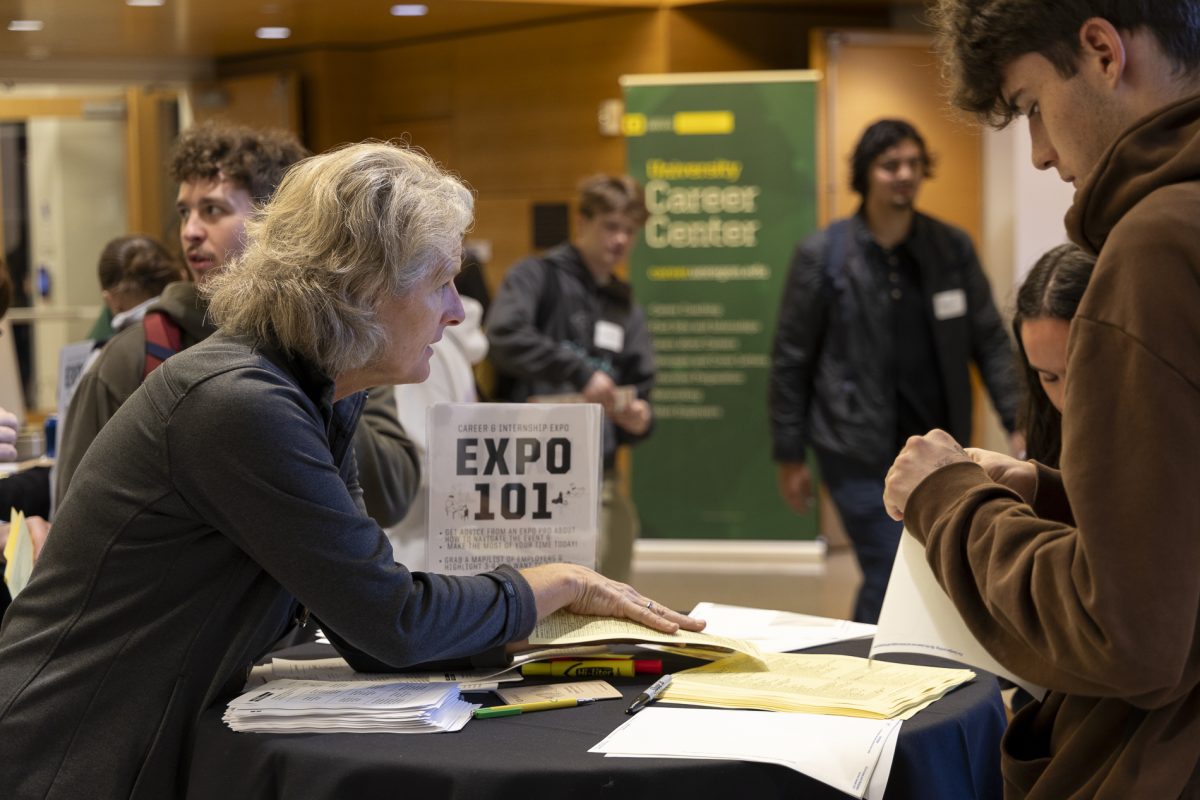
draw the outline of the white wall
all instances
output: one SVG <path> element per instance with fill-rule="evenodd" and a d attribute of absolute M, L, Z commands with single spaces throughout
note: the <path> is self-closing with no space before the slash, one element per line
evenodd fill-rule
<path fill-rule="evenodd" d="M 51 275 L 51 292 L 48 298 L 35 297 L 34 306 L 40 313 L 79 306 L 99 308 L 100 300 L 96 270 L 98 255 L 106 242 L 126 232 L 125 136 L 123 120 L 86 120 L 38 118 L 28 122 L 29 210 L 31 245 L 31 273 L 36 293 L 37 269 L 44 265 Z M 92 321 L 39 320 L 35 325 L 36 407 L 46 409 L 54 407 L 59 349 L 65 344 L 86 337 Z"/>
<path fill-rule="evenodd" d="M 1073 198 L 1073 186 L 1060 181 L 1055 171 L 1044 172 L 1033 168 L 1028 128 L 1023 121 L 1018 121 L 1001 131 L 986 131 L 983 135 L 983 216 L 981 258 L 993 288 L 994 299 L 1006 321 L 1011 319 L 1016 289 L 1036 259 L 1047 250 L 1066 241 L 1063 217 Z M 993 411 L 980 435 L 984 447 L 1002 452 L 1009 450 L 1008 438 Z"/>
<path fill-rule="evenodd" d="M 1010 317 L 1016 288 L 1038 257 L 1051 248 L 1067 241 L 1063 218 L 1073 199 L 1074 188 L 1060 180 L 1055 170 L 1039 171 L 1032 166 L 1031 143 L 1026 123 L 1019 120 L 1001 131 L 989 131 L 984 138 L 984 258 L 991 265 L 997 302 L 1006 318 Z M 1007 280 L 995 280 L 999 276 L 1007 276 Z"/>

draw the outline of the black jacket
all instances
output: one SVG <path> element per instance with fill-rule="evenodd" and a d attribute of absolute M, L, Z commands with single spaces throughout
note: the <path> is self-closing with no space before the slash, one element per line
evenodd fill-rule
<path fill-rule="evenodd" d="M 298 600 L 319 617 L 332 637 L 361 651 L 344 653 L 357 666 L 379 661 L 396 666 L 479 654 L 503 662 L 502 644 L 528 636 L 537 618 L 533 594 L 519 574 L 506 567 L 472 578 L 413 573 L 394 562 L 387 538 L 363 508 L 351 442 L 363 399 L 355 394 L 334 403 L 332 380 L 299 358 L 218 333 L 159 366 L 104 427 L 85 455 L 28 585 L 9 608 L 0 631 L 0 740 L 5 746 L 0 798 L 84 797 L 159 800 L 183 795 L 195 721 L 207 706 L 242 687 L 248 668 L 286 630 Z"/>
<path fill-rule="evenodd" d="M 144 327 L 140 322 L 121 331 L 105 345 L 96 363 L 81 376 L 60 432 L 60 444 L 56 461 L 56 504 L 61 505 L 80 461 L 104 425 L 142 383 L 146 344 Z M 360 483 L 368 513 L 383 527 L 393 525 L 405 516 L 419 485 L 420 456 L 399 423 L 392 386 L 372 388 L 354 437 Z M 169 284 L 151 310 L 164 312 L 180 328 L 183 350 L 205 340 L 217 330 L 207 312 L 207 304 L 192 281 Z"/>
<path fill-rule="evenodd" d="M 829 263 L 829 229 L 815 233 L 795 249 L 781 305 L 773 351 L 770 387 L 770 411 L 775 461 L 803 461 L 810 444 L 882 468 L 894 459 L 897 424 L 897 394 L 894 376 L 895 343 L 891 318 L 892 304 L 886 277 L 871 269 L 862 249 L 871 237 L 861 214 L 849 219 L 841 266 Z M 907 247 L 918 264 L 948 411 L 948 432 L 964 445 L 970 442 L 972 417 L 969 363 L 975 362 L 1005 427 L 1013 431 L 1019 393 L 1012 346 L 968 236 L 959 229 L 917 212 Z"/>
<path fill-rule="evenodd" d="M 656 376 L 654 354 L 642 308 L 634 302 L 629 284 L 614 278 L 605 286 L 598 285 L 573 246 L 562 243 L 541 256 L 524 259 L 509 269 L 487 314 L 485 327 L 489 343 L 489 357 L 507 389 L 499 399 L 521 402 L 530 396 L 580 392 L 597 368 L 606 371 L 617 385 L 636 385 L 638 397 L 648 400 Z M 619 325 L 625 334 L 621 353 L 598 349 L 594 343 L 596 322 L 602 320 Z M 635 436 L 620 429 L 605 417 L 605 466 L 611 466 L 617 444 L 634 443 L 650 435 Z"/>

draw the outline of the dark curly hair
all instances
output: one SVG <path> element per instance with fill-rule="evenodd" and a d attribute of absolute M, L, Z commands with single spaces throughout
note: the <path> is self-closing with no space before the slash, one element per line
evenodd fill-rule
<path fill-rule="evenodd" d="M 1200 68 L 1200 4 L 1192 0 L 935 0 L 928 15 L 936 31 L 936 47 L 943 60 L 943 74 L 952 104 L 976 115 L 985 123 L 1000 128 L 1010 123 L 1017 113 L 1002 93 L 1003 71 L 1015 58 L 1035 52 L 1046 58 L 1064 79 L 1076 75 L 1080 50 L 1079 30 L 1086 20 L 1095 16 L 1108 20 L 1117 30 L 1130 31 L 1142 29 L 1150 31 L 1181 74 Z"/>
<path fill-rule="evenodd" d="M 1043 255 L 1029 272 L 1018 291 L 1012 324 L 1020 365 L 1019 371 L 1024 380 L 1024 397 L 1017 419 L 1018 429 L 1026 434 L 1026 455 L 1052 467 L 1058 467 L 1061 453 L 1061 414 L 1052 404 L 1026 354 L 1021 333 L 1023 324 L 1032 319 L 1057 319 L 1069 322 L 1075 315 L 1090 280 L 1095 263 L 1094 257 L 1072 244 L 1064 244 L 1052 249 Z"/>
<path fill-rule="evenodd" d="M 101 288 L 110 291 L 131 291 L 147 297 L 154 297 L 160 294 L 168 283 L 188 279 L 189 275 L 180 262 L 168 252 L 164 246 L 154 239 L 145 235 L 129 235 L 116 238 L 108 242 L 101 253 L 98 264 L 98 271 Z"/>
<path fill-rule="evenodd" d="M 292 133 L 282 130 L 258 130 L 242 126 L 208 122 L 185 130 L 180 136 L 171 155 L 170 175 L 176 182 L 216 180 L 220 177 L 247 191 L 257 206 L 270 197 L 290 166 L 310 154 Z"/>
<path fill-rule="evenodd" d="M 883 119 L 872 124 L 863 132 L 850 159 L 851 173 L 851 188 L 866 201 L 869 187 L 869 176 L 871 165 L 880 154 L 903 141 L 910 140 L 918 145 L 924 165 L 923 176 L 927 178 L 933 177 L 934 158 L 928 151 L 924 138 L 911 123 L 898 119 Z"/>

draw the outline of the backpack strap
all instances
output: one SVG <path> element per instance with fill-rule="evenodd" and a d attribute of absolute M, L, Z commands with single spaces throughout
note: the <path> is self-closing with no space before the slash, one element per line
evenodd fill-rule
<path fill-rule="evenodd" d="M 556 312 L 561 300 L 561 291 L 558 274 L 558 267 L 545 258 L 538 260 L 542 272 L 543 280 L 535 308 L 534 325 L 539 332 L 544 332 L 548 323 Z M 491 393 L 480 393 L 481 398 L 504 402 L 513 400 L 519 380 L 496 368 Z M 521 397 L 516 399 L 522 402 L 525 398 Z"/>
<path fill-rule="evenodd" d="M 558 274 L 558 266 L 547 260 L 542 260 L 542 270 L 544 279 L 541 292 L 538 299 L 535 316 L 535 324 L 540 332 L 544 332 L 547 324 L 560 303 L 561 293 Z"/>
<path fill-rule="evenodd" d="M 844 218 L 830 223 L 825 230 L 825 243 L 821 267 L 822 271 L 821 293 L 823 301 L 818 310 L 817 333 L 811 358 L 814 368 L 823 355 L 824 344 L 831 317 L 836 317 L 836 311 L 831 310 L 845 290 L 846 286 L 845 265 L 851 232 L 851 220 Z"/>
<path fill-rule="evenodd" d="M 143 374 L 143 380 L 167 359 L 181 350 L 182 335 L 180 326 L 164 311 L 148 311 L 143 320 L 143 327 L 145 335 L 145 356 Z"/>
<path fill-rule="evenodd" d="M 851 230 L 850 225 L 851 220 L 847 218 L 838 220 L 830 224 L 826 230 L 826 238 L 825 259 L 823 265 L 823 273 L 826 285 L 836 293 L 840 293 L 845 288 L 845 280 L 844 267 L 847 255 Z"/>

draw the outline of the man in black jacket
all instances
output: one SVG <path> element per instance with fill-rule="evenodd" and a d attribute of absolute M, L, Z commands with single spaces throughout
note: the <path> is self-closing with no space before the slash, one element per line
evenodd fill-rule
<path fill-rule="evenodd" d="M 779 316 L 772 361 L 770 404 L 774 458 L 779 464 L 780 494 L 799 513 L 810 507 L 813 498 L 805 451 L 811 446 L 854 548 L 864 578 L 854 608 L 854 620 L 874 623 L 878 617 L 902 526 L 888 518 L 882 503 L 883 478 L 905 439 L 941 427 L 961 442 L 970 442 L 972 407 L 968 363 L 976 363 L 1006 429 L 1013 431 L 1018 393 L 1012 348 L 967 233 L 914 210 L 920 182 L 931 174 L 931 161 L 923 138 L 913 126 L 901 120 L 881 120 L 865 130 L 852 157 L 852 188 L 863 198 L 859 211 L 804 240 L 794 254 Z"/>
<path fill-rule="evenodd" d="M 633 299 L 630 286 L 613 273 L 625 258 L 647 216 L 642 186 L 627 176 L 596 175 L 581 184 L 574 233 L 570 242 L 554 247 L 541 256 L 524 259 L 509 270 L 489 310 L 485 325 L 489 343 L 489 355 L 503 386 L 500 399 L 521 402 L 531 396 L 576 393 L 604 407 L 604 484 L 597 572 L 626 583 L 630 577 L 633 547 L 638 531 L 637 512 L 614 478 L 616 446 L 640 441 L 650 434 L 653 418 L 648 398 L 655 379 L 654 357 L 644 313 Z"/>

